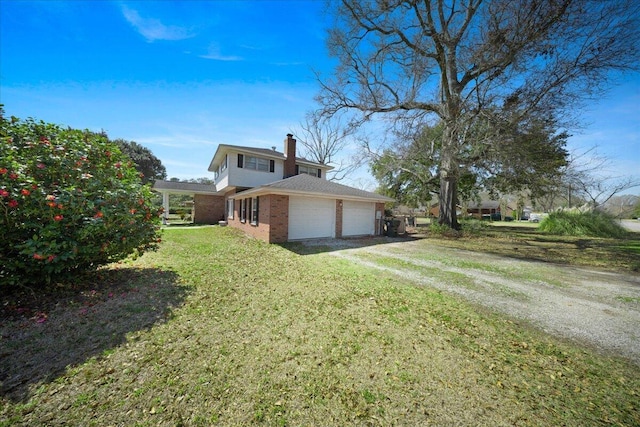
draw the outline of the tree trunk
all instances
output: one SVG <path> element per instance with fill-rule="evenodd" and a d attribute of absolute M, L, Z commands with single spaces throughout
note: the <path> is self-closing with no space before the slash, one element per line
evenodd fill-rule
<path fill-rule="evenodd" d="M 439 224 L 444 225 L 457 230 L 461 228 L 457 220 L 457 215 L 456 210 L 457 206 L 458 178 L 458 164 L 455 153 L 456 136 L 449 125 L 444 133 L 442 144 L 440 172 L 439 217 Z"/>
<path fill-rule="evenodd" d="M 457 205 L 457 179 L 451 176 L 447 178 L 441 176 L 440 185 L 440 190 L 439 201 L 440 205 L 439 216 L 439 224 L 448 226 L 453 229 L 461 229 L 457 219 L 456 209 Z"/>

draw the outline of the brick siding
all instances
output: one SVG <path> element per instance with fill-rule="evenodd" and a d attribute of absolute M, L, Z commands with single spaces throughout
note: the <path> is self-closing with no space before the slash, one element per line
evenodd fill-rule
<path fill-rule="evenodd" d="M 288 241 L 288 221 L 289 197 L 281 195 L 267 195 L 259 197 L 258 225 L 251 225 L 249 218 L 250 213 L 247 211 L 247 222 L 240 222 L 240 198 L 234 200 L 234 219 L 228 219 L 228 225 L 241 230 L 252 237 L 271 243 L 282 243 Z"/>
<path fill-rule="evenodd" d="M 194 194 L 194 223 L 199 224 L 216 224 L 225 217 L 225 198 L 222 196 L 215 196 L 203 194 Z"/>

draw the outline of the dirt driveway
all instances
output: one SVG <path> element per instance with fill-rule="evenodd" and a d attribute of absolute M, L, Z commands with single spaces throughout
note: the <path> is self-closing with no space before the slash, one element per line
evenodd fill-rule
<path fill-rule="evenodd" d="M 513 259 L 457 249 L 435 246 L 427 240 L 400 241 L 382 238 L 375 241 L 335 241 L 333 249 L 329 254 L 373 268 L 390 272 L 417 284 L 431 287 L 462 296 L 470 301 L 529 322 L 547 332 L 595 347 L 605 352 L 627 357 L 640 366 L 640 275 L 622 274 Z"/>

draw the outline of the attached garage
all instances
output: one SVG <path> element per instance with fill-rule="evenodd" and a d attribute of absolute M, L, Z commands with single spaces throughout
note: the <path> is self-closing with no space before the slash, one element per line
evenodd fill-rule
<path fill-rule="evenodd" d="M 375 203 L 371 202 L 349 201 L 343 201 L 343 212 L 342 235 L 345 236 L 350 236 L 375 235 Z"/>
<path fill-rule="evenodd" d="M 384 203 L 394 201 L 391 198 L 340 184 L 306 174 L 297 175 L 234 194 L 235 199 L 260 197 L 258 221 L 249 228 L 240 223 L 237 228 L 242 228 L 245 232 L 273 243 L 307 239 L 378 235 L 381 233 L 380 220 L 384 210 Z M 233 227 L 238 221 L 231 219 L 228 223 Z"/>
<path fill-rule="evenodd" d="M 291 196 L 289 199 L 289 209 L 288 240 L 294 240 L 316 238 L 330 238 L 335 237 L 335 222 L 336 208 L 334 199 L 304 197 L 296 196 Z"/>

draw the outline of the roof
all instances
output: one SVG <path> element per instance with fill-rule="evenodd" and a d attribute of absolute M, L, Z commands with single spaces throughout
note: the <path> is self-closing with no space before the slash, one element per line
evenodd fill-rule
<path fill-rule="evenodd" d="M 169 192 L 178 193 L 201 194 L 219 195 L 214 184 L 206 184 L 187 182 L 156 180 L 152 188 L 157 191 L 162 192 L 164 191 Z"/>
<path fill-rule="evenodd" d="M 268 158 L 285 161 L 286 157 L 285 154 L 274 149 L 270 149 L 253 147 L 241 146 L 225 144 L 220 144 L 217 149 L 210 163 L 208 170 L 212 172 L 215 170 L 214 164 L 219 164 L 222 160 L 222 156 L 229 151 L 238 151 L 244 153 L 249 153 Z M 296 162 L 313 166 L 327 170 L 333 169 L 333 167 L 328 165 L 315 162 L 302 157 L 296 157 Z"/>
<path fill-rule="evenodd" d="M 492 200 L 489 200 L 485 201 L 481 201 L 480 204 L 476 203 L 469 203 L 467 207 L 469 208 L 467 209 L 500 209 L 501 205 L 500 201 Z M 511 209 L 510 205 L 505 206 L 509 209 Z"/>
<path fill-rule="evenodd" d="M 350 200 L 385 202 L 391 202 L 395 201 L 394 199 L 375 193 L 362 190 L 305 174 L 301 174 L 248 190 L 236 194 L 236 196 L 254 196 L 270 194 L 294 195 L 324 197 L 338 198 Z"/>

